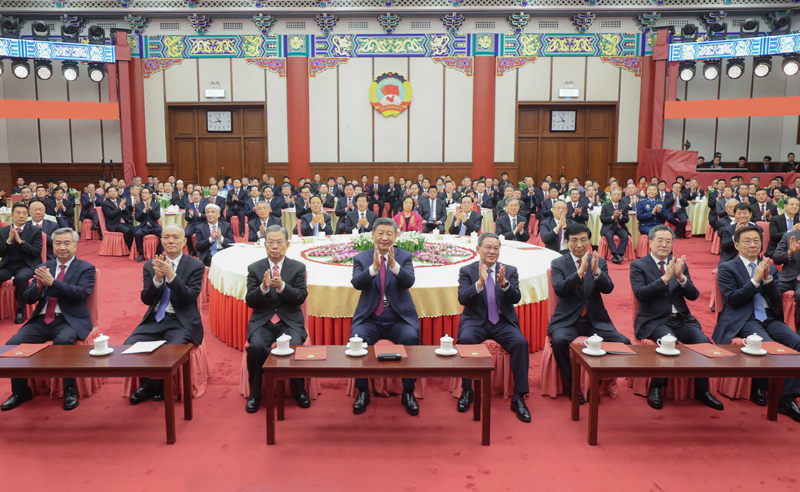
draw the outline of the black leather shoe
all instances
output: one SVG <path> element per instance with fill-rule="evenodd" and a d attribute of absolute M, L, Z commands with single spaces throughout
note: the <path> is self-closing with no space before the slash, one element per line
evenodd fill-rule
<path fill-rule="evenodd" d="M 779 402 L 778 413 L 783 414 L 789 416 L 794 420 L 800 422 L 800 408 L 794 400 L 793 398 L 788 399 L 786 398 L 781 398 Z"/>
<path fill-rule="evenodd" d="M 153 397 L 154 398 L 152 398 L 154 402 L 159 402 L 164 401 L 165 396 L 162 388 L 160 392 L 154 392 Z"/>
<path fill-rule="evenodd" d="M 622 262 L 622 258 L 618 255 L 614 254 L 612 257 L 612 262 L 616 264 L 618 264 Z"/>
<path fill-rule="evenodd" d="M 711 392 L 706 391 L 701 394 L 695 394 L 695 399 L 699 401 L 705 405 L 713 409 L 721 411 L 724 410 L 724 406 L 722 402 L 715 398 Z"/>
<path fill-rule="evenodd" d="M 571 383 L 567 382 L 565 387 L 565 391 L 568 397 L 572 400 L 572 394 Z M 587 400 L 585 399 L 583 394 L 579 390 L 579 405 L 583 405 Z"/>
<path fill-rule="evenodd" d="M 249 413 L 255 413 L 258 411 L 260 404 L 260 399 L 256 397 L 251 397 L 247 400 L 246 405 L 246 412 Z"/>
<path fill-rule="evenodd" d="M 309 395 L 304 388 L 293 395 L 299 408 L 309 408 L 311 404 Z"/>
<path fill-rule="evenodd" d="M 471 389 L 463 389 L 462 394 L 457 403 L 457 410 L 462 413 L 467 412 L 474 401 L 474 391 Z"/>
<path fill-rule="evenodd" d="M 143 255 L 141 254 L 140 254 L 137 259 L 137 262 L 144 262 L 145 260 Z"/>
<path fill-rule="evenodd" d="M 132 405 L 136 405 L 145 401 L 152 399 L 153 395 L 151 387 L 149 385 L 145 385 L 138 389 L 130 396 L 129 400 Z"/>
<path fill-rule="evenodd" d="M 24 313 L 20 311 L 16 313 L 14 324 L 22 324 L 24 321 Z"/>
<path fill-rule="evenodd" d="M 663 400 L 662 389 L 661 387 L 651 386 L 648 396 L 647 401 L 649 406 L 655 409 L 663 409 Z"/>
<path fill-rule="evenodd" d="M 401 402 L 406 408 L 407 413 L 414 416 L 419 414 L 419 406 L 417 402 L 413 393 L 414 392 L 404 391 L 401 398 Z"/>
<path fill-rule="evenodd" d="M 367 408 L 371 401 L 369 391 L 360 391 L 353 405 L 353 413 L 358 415 L 365 412 Z"/>
<path fill-rule="evenodd" d="M 524 396 L 517 394 L 512 397 L 511 406 L 511 410 L 516 413 L 518 419 L 522 421 L 527 423 L 531 422 L 531 416 L 529 410 L 526 405 L 524 400 Z"/>
<path fill-rule="evenodd" d="M 764 390 L 753 386 L 751 390 L 750 400 L 757 405 L 762 407 L 767 406 L 767 399 Z"/>
<path fill-rule="evenodd" d="M 23 390 L 18 393 L 14 393 L 0 406 L 0 410 L 5 411 L 11 410 L 15 408 L 21 404 L 32 399 L 33 396 L 30 388 L 26 388 L 28 389 Z"/>
<path fill-rule="evenodd" d="M 63 406 L 64 410 L 71 410 L 79 406 L 79 395 L 76 387 L 72 387 L 64 389 L 64 399 Z"/>

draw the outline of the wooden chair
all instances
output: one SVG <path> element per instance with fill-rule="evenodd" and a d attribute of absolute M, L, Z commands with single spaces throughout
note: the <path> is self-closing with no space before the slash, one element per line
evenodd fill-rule
<path fill-rule="evenodd" d="M 765 221 L 760 221 L 755 223 L 763 229 L 762 250 L 762 255 L 765 255 L 769 245 L 770 239 L 769 222 Z M 777 267 L 780 269 L 780 266 Z"/>

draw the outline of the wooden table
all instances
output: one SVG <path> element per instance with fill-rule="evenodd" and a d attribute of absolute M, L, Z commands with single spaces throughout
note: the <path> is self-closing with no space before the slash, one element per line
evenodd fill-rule
<path fill-rule="evenodd" d="M 115 353 L 104 357 L 93 357 L 88 354 L 93 345 L 52 345 L 27 358 L 0 357 L 0 377 L 7 378 L 120 377 L 144 377 L 154 379 L 163 379 L 164 383 L 166 428 L 168 445 L 176 442 L 175 417 L 173 390 L 173 376 L 181 365 L 183 366 L 183 392 L 184 420 L 192 420 L 192 401 L 191 364 L 189 356 L 191 345 L 186 345 L 163 345 L 151 354 L 137 354 L 123 355 L 122 353 L 129 345 L 113 346 Z M 15 346 L 1 345 L 0 354 L 10 350 Z"/>
<path fill-rule="evenodd" d="M 369 346 L 367 355 L 360 357 L 351 357 L 344 354 L 346 346 L 327 346 L 327 356 L 325 361 L 294 361 L 294 354 L 282 357 L 271 355 L 263 366 L 266 377 L 267 437 L 267 445 L 275 445 L 275 399 L 277 391 L 277 408 L 278 420 L 284 420 L 284 384 L 281 380 L 289 378 L 407 378 L 464 377 L 474 379 L 475 386 L 474 421 L 480 421 L 483 410 L 482 435 L 482 444 L 486 446 L 490 445 L 490 422 L 491 372 L 494 368 L 491 358 L 463 358 L 458 355 L 447 357 L 440 356 L 434 353 L 435 346 L 405 346 L 408 357 L 398 361 L 378 361 L 375 356 L 373 347 Z"/>
<path fill-rule="evenodd" d="M 767 418 L 771 421 L 777 421 L 779 399 L 782 391 L 782 379 L 786 377 L 800 377 L 800 356 L 779 355 L 752 356 L 742 353 L 740 345 L 720 345 L 719 347 L 737 355 L 733 357 L 710 358 L 679 345 L 680 355 L 673 357 L 656 354 L 656 345 L 630 345 L 637 355 L 607 355 L 599 357 L 589 356 L 581 352 L 584 345 L 574 343 L 571 347 L 572 355 L 572 395 L 571 416 L 573 421 L 578 421 L 580 416 L 579 396 L 580 384 L 580 369 L 584 368 L 590 377 L 588 443 L 592 445 L 597 445 L 599 390 L 600 380 L 624 377 L 656 377 L 660 378 L 679 377 L 729 377 L 740 378 L 744 377 L 769 378 L 769 386 Z"/>

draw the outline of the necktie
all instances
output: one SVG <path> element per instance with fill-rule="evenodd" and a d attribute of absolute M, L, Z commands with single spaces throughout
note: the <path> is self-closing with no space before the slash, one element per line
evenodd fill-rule
<path fill-rule="evenodd" d="M 53 322 L 55 318 L 55 310 L 57 305 L 58 299 L 52 296 L 48 301 L 45 316 L 45 323 L 49 325 L 49 324 Z M 59 265 L 60 270 L 56 279 L 58 281 L 63 281 L 65 274 L 66 265 Z"/>
<path fill-rule="evenodd" d="M 466 235 L 466 226 L 465 226 L 468 215 L 462 223 L 461 226 L 459 233 L 459 235 Z"/>
<path fill-rule="evenodd" d="M 558 247 L 559 251 L 560 251 L 563 239 L 563 228 L 560 228 L 558 234 Z"/>
<path fill-rule="evenodd" d="M 512 232 L 514 232 L 516 229 L 516 219 L 514 216 L 511 221 Z"/>
<path fill-rule="evenodd" d="M 430 218 L 431 216 L 431 221 L 435 221 L 436 219 L 435 201 L 432 197 L 430 200 L 431 211 Z"/>
<path fill-rule="evenodd" d="M 787 231 L 791 231 L 791 230 L 793 226 L 793 220 L 792 218 L 788 218 L 787 223 Z"/>
<path fill-rule="evenodd" d="M 280 321 L 280 318 L 276 312 L 269 321 L 275 325 Z M 273 273 L 273 277 L 277 277 L 279 274 L 279 268 L 277 264 L 274 266 Z"/>
<path fill-rule="evenodd" d="M 760 292 L 759 292 L 754 295 L 753 300 L 753 307 L 755 316 L 758 321 L 763 322 L 767 317 L 764 305 L 764 301 L 763 297 Z M 750 274 L 752 280 L 756 266 L 756 265 L 753 261 L 749 265 L 751 270 Z"/>
<path fill-rule="evenodd" d="M 16 230 L 17 233 L 21 233 L 22 232 L 22 228 L 17 227 Z"/>
<path fill-rule="evenodd" d="M 211 247 L 211 252 L 212 256 L 216 254 L 217 252 L 217 239 L 216 239 L 212 242 Z M 216 225 L 212 225 L 212 237 L 217 231 L 217 227 Z"/>
<path fill-rule="evenodd" d="M 257 199 L 253 199 L 253 202 L 254 210 L 257 203 Z"/>
<path fill-rule="evenodd" d="M 161 298 L 159 302 L 159 306 L 156 315 L 156 321 L 159 322 L 163 320 L 165 316 L 167 306 L 169 302 L 171 291 L 165 279 L 161 279 L 164 283 L 163 287 L 164 287 Z M 172 265 L 174 270 L 176 267 L 173 261 Z"/>
<path fill-rule="evenodd" d="M 362 224 L 360 227 L 360 232 L 364 233 L 364 227 Z M 360 218 L 363 219 L 364 217 L 364 212 L 360 212 Z"/>
<path fill-rule="evenodd" d="M 377 306 L 374 312 L 375 316 L 381 316 L 384 311 L 385 285 L 386 281 L 386 262 L 385 258 L 381 255 L 381 264 L 379 270 L 380 294 L 380 298 Z"/>
<path fill-rule="evenodd" d="M 763 204 L 761 204 L 761 212 L 762 218 L 765 214 L 765 205 Z"/>
<path fill-rule="evenodd" d="M 313 236 L 315 236 L 316 237 L 318 233 L 319 224 L 315 223 L 313 231 Z"/>
<path fill-rule="evenodd" d="M 585 316 L 588 313 L 587 308 L 584 300 L 584 306 L 581 313 L 581 317 Z M 581 265 L 582 259 L 579 258 L 577 261 L 577 268 L 579 269 Z"/>
<path fill-rule="evenodd" d="M 678 199 L 676 195 L 675 198 L 673 206 L 673 212 L 677 212 L 678 203 Z"/>
<path fill-rule="evenodd" d="M 494 276 L 492 270 L 488 269 L 487 273 L 486 288 L 488 311 L 488 319 L 492 324 L 496 324 L 499 320 L 499 315 L 496 301 L 496 297 Z"/>
<path fill-rule="evenodd" d="M 665 269 L 664 265 L 665 263 L 664 261 L 660 261 L 658 262 L 660 271 L 662 274 L 663 276 L 665 273 Z"/>
<path fill-rule="evenodd" d="M 616 212 L 618 209 L 618 205 L 617 203 L 613 203 L 614 211 Z M 617 227 L 621 228 L 621 223 L 620 225 L 619 219 L 616 219 L 616 221 Z"/>

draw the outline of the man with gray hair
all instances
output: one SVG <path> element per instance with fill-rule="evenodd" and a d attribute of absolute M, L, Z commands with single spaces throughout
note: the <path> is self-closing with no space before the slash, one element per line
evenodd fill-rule
<path fill-rule="evenodd" d="M 233 232 L 229 223 L 219 220 L 220 216 L 220 209 L 217 205 L 211 204 L 207 204 L 205 208 L 205 214 L 207 223 L 196 226 L 195 237 L 195 247 L 198 254 L 198 258 L 207 266 L 211 265 L 212 257 L 219 251 L 235 244 Z"/>
<path fill-rule="evenodd" d="M 530 239 L 530 235 L 527 229 L 527 223 L 523 216 L 519 214 L 520 208 L 520 201 L 515 198 L 509 198 L 504 205 L 504 214 L 498 216 L 496 223 L 496 232 L 498 236 L 506 237 L 505 240 L 526 242 Z"/>

